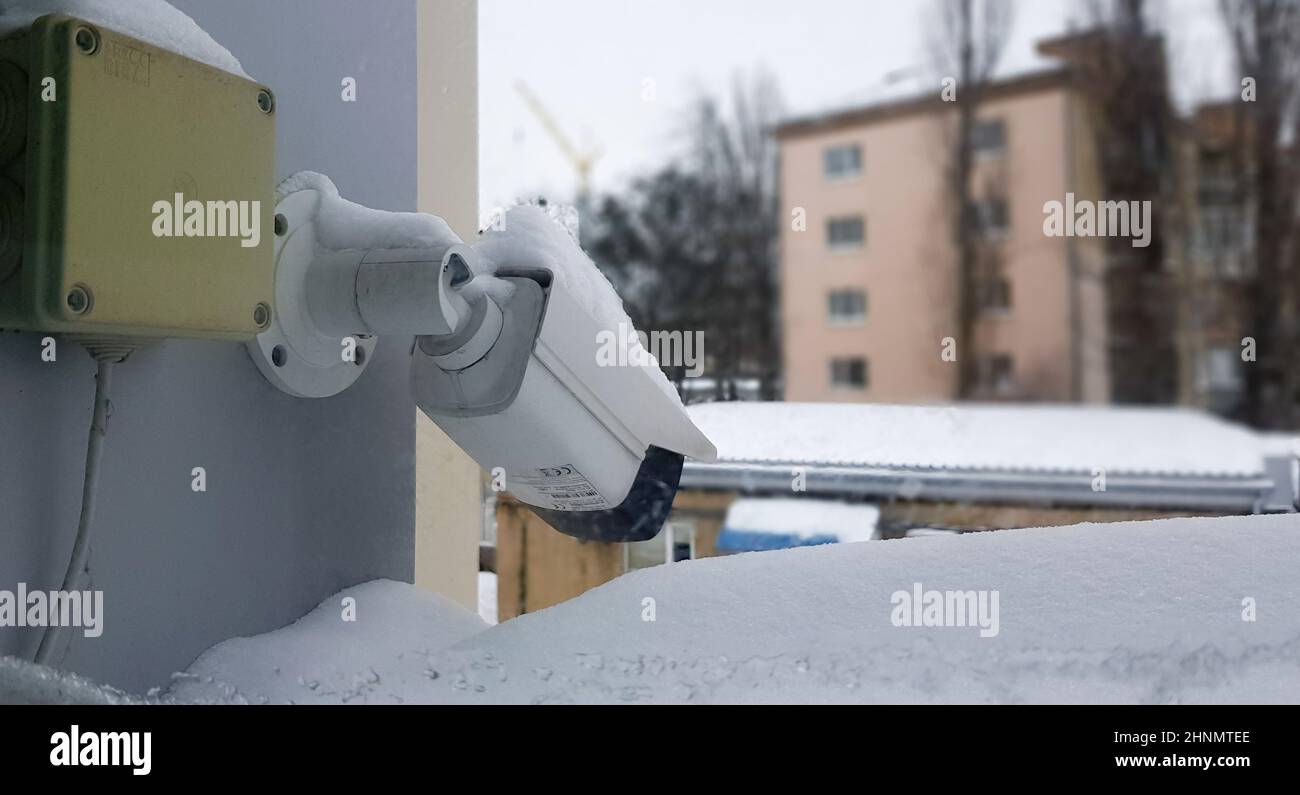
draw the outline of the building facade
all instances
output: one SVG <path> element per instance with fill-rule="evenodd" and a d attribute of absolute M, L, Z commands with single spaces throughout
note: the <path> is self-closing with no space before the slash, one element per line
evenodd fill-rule
<path fill-rule="evenodd" d="M 1234 102 L 1201 105 L 1178 127 L 1175 152 L 1180 192 L 1171 222 L 1183 231 L 1172 250 L 1179 285 L 1178 334 L 1180 402 L 1227 416 L 1236 416 L 1242 407 L 1244 380 L 1243 342 L 1251 336 L 1252 319 L 1250 287 L 1254 276 L 1254 214 L 1248 200 L 1249 159 L 1242 117 Z"/>
<path fill-rule="evenodd" d="M 975 398 L 986 400 L 1104 401 L 1108 396 L 1102 249 L 1095 238 L 1049 236 L 1044 233 L 1044 203 L 1097 198 L 1100 191 L 1083 103 L 1074 95 L 1067 70 L 1052 70 L 1019 76 L 988 86 L 980 103 L 972 137 L 975 160 L 973 189 L 982 249 L 996 264 L 978 282 L 973 341 L 967 346 L 958 332 L 957 264 L 947 166 L 956 111 L 935 92 L 927 96 L 790 121 L 779 128 L 781 193 L 786 219 L 780 236 L 785 399 L 799 401 L 933 402 L 957 398 L 959 356 L 977 356 Z"/>

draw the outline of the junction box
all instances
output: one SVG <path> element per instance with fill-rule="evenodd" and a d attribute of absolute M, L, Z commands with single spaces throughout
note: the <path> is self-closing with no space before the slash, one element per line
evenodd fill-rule
<path fill-rule="evenodd" d="M 270 325 L 274 308 L 275 101 L 268 87 L 79 19 L 52 14 L 0 40 L 0 328 L 127 337 L 181 337 L 248 340 Z M 159 223 L 159 201 L 181 207 L 168 221 L 180 220 L 187 201 L 203 213 L 192 226 Z M 258 235 L 243 234 L 237 221 L 240 206 L 245 215 L 244 231 L 256 227 Z"/>

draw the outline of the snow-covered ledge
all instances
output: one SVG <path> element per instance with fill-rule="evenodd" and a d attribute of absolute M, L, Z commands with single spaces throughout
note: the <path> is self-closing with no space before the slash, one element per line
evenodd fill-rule
<path fill-rule="evenodd" d="M 1300 515 L 1282 515 L 1134 522 L 834 545 L 690 561 L 633 572 L 566 603 L 489 628 L 467 610 L 403 584 L 379 581 L 342 592 L 290 627 L 253 638 L 229 640 L 204 653 L 158 700 L 272 703 L 729 702 L 1142 702 L 1299 702 L 1300 687 L 1300 594 L 1293 563 L 1300 558 Z M 0 687 L 34 685 L 34 692 L 0 693 L 0 700 L 118 699 L 121 695 L 14 673 L 0 666 Z M 347 597 L 355 598 L 352 622 L 347 619 Z"/>

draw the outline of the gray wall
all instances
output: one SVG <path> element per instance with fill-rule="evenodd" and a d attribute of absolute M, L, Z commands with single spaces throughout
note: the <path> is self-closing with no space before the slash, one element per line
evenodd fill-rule
<path fill-rule="evenodd" d="M 91 562 L 93 586 L 105 592 L 105 634 L 93 640 L 76 631 L 62 666 L 137 693 L 160 684 L 219 639 L 265 631 L 290 622 L 344 586 L 377 577 L 412 580 L 414 563 L 414 409 L 407 385 L 409 339 L 386 339 L 356 386 L 332 400 L 298 400 L 278 392 L 262 379 L 241 344 L 169 341 L 138 353 L 116 371 Z M 171 0 L 239 57 L 246 71 L 270 85 L 277 94 L 279 178 L 306 167 L 332 176 L 345 196 L 381 209 L 416 209 L 416 0 L 219 0 Z M 0 333 L 0 589 L 59 587 L 75 531 L 93 389 L 93 363 L 82 349 L 61 341 L 57 363 L 40 362 L 40 334 Z M 0 654 L 31 654 L 38 639 L 33 631 L 0 627 Z M 340 102 L 340 80 L 347 75 L 358 79 L 358 103 Z M 207 469 L 208 492 L 192 493 L 190 471 L 197 465 Z"/>

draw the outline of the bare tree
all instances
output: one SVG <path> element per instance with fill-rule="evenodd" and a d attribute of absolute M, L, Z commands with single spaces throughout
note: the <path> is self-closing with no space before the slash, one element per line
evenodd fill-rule
<path fill-rule="evenodd" d="M 712 191 L 715 206 L 728 209 L 712 218 L 712 231 L 720 248 L 720 288 L 709 300 L 710 317 L 727 325 L 712 334 L 723 345 L 714 347 L 721 376 L 751 374 L 759 377 L 761 398 L 774 399 L 780 369 L 778 244 L 779 202 L 777 183 L 778 146 L 771 132 L 785 111 L 774 76 L 762 69 L 748 76 L 734 77 L 728 102 L 704 94 L 698 98 L 688 118 L 689 161 L 705 186 Z M 732 387 L 719 379 L 718 390 Z"/>
<path fill-rule="evenodd" d="M 1163 38 L 1148 25 L 1144 0 L 1083 0 L 1090 27 L 1059 46 L 1057 54 L 1069 60 L 1074 88 L 1087 106 L 1102 192 L 1107 200 L 1150 202 L 1154 212 L 1177 194 L 1176 171 L 1169 147 L 1176 121 L 1169 95 Z M 1177 317 L 1178 301 L 1176 282 L 1166 266 L 1167 233 L 1162 224 L 1153 224 L 1151 244 L 1134 248 L 1129 239 L 1115 235 L 1105 240 L 1105 266 L 1102 276 L 1106 302 L 1106 329 L 1112 400 L 1122 403 L 1166 404 L 1176 401 L 1178 392 Z"/>
<path fill-rule="evenodd" d="M 1249 288 L 1251 305 L 1249 330 L 1255 341 L 1256 361 L 1245 366 L 1245 411 L 1247 419 L 1259 427 L 1286 427 L 1296 421 L 1297 379 L 1294 366 L 1288 367 L 1287 358 L 1299 342 L 1295 323 L 1290 319 L 1300 295 L 1296 295 L 1296 178 L 1300 176 L 1295 149 L 1297 104 L 1300 99 L 1300 3 L 1295 0 L 1220 0 L 1220 14 L 1231 38 L 1236 64 L 1243 82 L 1240 111 L 1245 139 L 1247 202 L 1254 211 L 1253 274 Z"/>
<path fill-rule="evenodd" d="M 955 257 L 954 304 L 958 346 L 958 398 L 973 397 L 979 381 L 975 332 L 981 293 L 991 271 L 996 270 L 996 250 L 982 244 L 981 223 L 976 204 L 974 133 L 978 111 L 1008 38 L 1013 14 L 1008 0 L 935 0 L 930 10 L 932 36 L 930 46 L 932 64 L 944 79 L 955 81 L 955 114 L 944 116 L 947 157 L 945 168 L 949 203 L 946 207 Z"/>
<path fill-rule="evenodd" d="M 703 331 L 709 374 L 715 377 L 718 398 L 732 397 L 735 377 L 758 377 L 761 398 L 774 398 L 780 369 L 777 241 L 778 237 L 777 146 L 770 132 L 783 113 L 774 78 L 762 71 L 747 78 L 737 76 L 727 97 L 700 94 L 682 120 L 683 155 L 677 161 L 635 182 L 625 195 L 604 197 L 594 218 L 588 248 L 618 289 L 635 321 L 643 329 Z M 681 377 L 681 368 L 668 367 L 670 376 Z"/>

